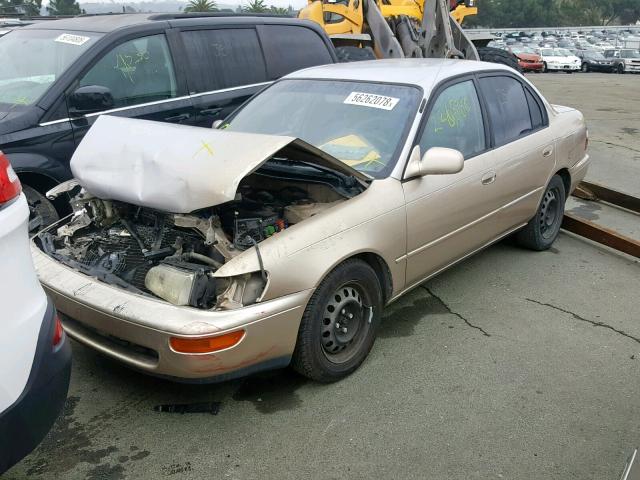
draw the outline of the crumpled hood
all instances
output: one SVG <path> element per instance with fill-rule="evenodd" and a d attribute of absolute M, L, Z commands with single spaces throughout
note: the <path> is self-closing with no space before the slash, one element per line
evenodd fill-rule
<path fill-rule="evenodd" d="M 318 149 L 294 137 L 242 133 L 108 116 L 100 116 L 75 151 L 70 163 L 71 170 L 82 186 L 99 198 L 116 200 L 174 213 L 186 213 L 234 200 L 240 181 L 278 153 L 321 166 L 352 176 L 361 181 L 367 181 L 368 177 Z"/>

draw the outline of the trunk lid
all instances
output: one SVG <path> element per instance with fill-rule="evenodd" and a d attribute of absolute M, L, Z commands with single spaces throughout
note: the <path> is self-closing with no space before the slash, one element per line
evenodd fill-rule
<path fill-rule="evenodd" d="M 233 200 L 241 180 L 272 158 L 281 154 L 285 157 L 293 156 L 299 160 L 352 177 L 365 184 L 371 179 L 330 155 L 294 137 L 241 133 L 101 115 L 76 149 L 71 161 L 71 170 L 82 186 L 98 198 L 115 200 L 174 213 L 187 213 Z"/>

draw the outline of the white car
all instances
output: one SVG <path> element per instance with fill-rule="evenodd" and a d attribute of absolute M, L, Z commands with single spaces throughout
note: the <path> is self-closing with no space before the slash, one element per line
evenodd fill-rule
<path fill-rule="evenodd" d="M 554 71 L 565 71 L 569 73 L 572 73 L 581 69 L 581 60 L 568 50 L 560 48 L 540 48 L 540 54 L 542 57 L 544 65 L 543 72 Z"/>
<path fill-rule="evenodd" d="M 0 151 L 0 274 L 3 281 L 0 290 L 0 304 L 3 310 L 0 343 L 0 475 L 32 451 L 47 433 L 64 405 L 69 384 L 71 360 L 71 348 L 53 304 L 49 301 L 36 277 L 29 246 L 28 229 L 29 209 L 19 181 L 5 155 Z"/>

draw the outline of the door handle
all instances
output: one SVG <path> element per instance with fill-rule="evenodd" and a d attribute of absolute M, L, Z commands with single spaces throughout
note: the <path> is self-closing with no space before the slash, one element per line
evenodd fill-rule
<path fill-rule="evenodd" d="M 494 172 L 489 172 L 484 175 L 483 175 L 481 179 L 481 183 L 484 185 L 488 185 L 494 183 L 496 179 L 496 173 Z"/>
<path fill-rule="evenodd" d="M 190 114 L 186 113 L 182 113 L 184 114 L 181 114 L 164 118 L 165 121 L 170 122 L 180 122 L 186 120 L 190 118 Z"/>
<path fill-rule="evenodd" d="M 542 153 L 543 157 L 550 157 L 553 152 L 553 147 L 547 147 Z"/>
<path fill-rule="evenodd" d="M 199 110 L 199 114 L 204 115 L 216 115 L 222 111 L 224 109 L 221 107 L 217 108 L 214 108 L 204 109 L 200 111 Z"/>

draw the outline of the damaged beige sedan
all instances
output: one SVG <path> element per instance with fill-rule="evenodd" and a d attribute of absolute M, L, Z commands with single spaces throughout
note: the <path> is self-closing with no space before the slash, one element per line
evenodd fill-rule
<path fill-rule="evenodd" d="M 36 235 L 32 248 L 39 277 L 63 316 L 63 323 L 70 337 L 143 372 L 183 381 L 215 381 L 291 364 L 298 372 L 321 382 L 335 381 L 355 371 L 372 348 L 384 306 L 456 262 L 512 233 L 523 246 L 541 251 L 550 247 L 559 232 L 566 197 L 584 176 L 589 163 L 585 123 L 579 111 L 548 104 L 525 78 L 505 67 L 478 62 L 447 60 L 392 60 L 325 66 L 294 73 L 267 88 L 214 130 L 102 116 L 81 143 L 71 162 L 75 181 L 48 192 L 50 196 L 72 193 L 73 214 Z"/>

